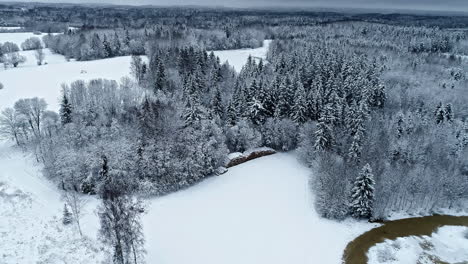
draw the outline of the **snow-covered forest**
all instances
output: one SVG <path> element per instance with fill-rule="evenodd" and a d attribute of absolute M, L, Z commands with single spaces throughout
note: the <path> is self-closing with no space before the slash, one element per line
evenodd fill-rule
<path fill-rule="evenodd" d="M 468 201 L 468 34 L 468 17 L 359 14 L 316 12 L 294 12 L 184 8 L 136 8 L 44 6 L 27 6 L 28 12 L 15 11 L 15 6 L 4 5 L 0 12 L 0 25 L 15 26 L 6 33 L 43 32 L 23 39 L 18 43 L 0 38 L 0 60 L 5 74 L 19 70 L 23 67 L 46 67 L 52 56 L 64 56 L 64 63 L 78 63 L 127 56 L 129 64 L 117 66 L 127 69 L 131 74 L 118 79 L 97 78 L 69 79 L 56 88 L 58 109 L 47 107 L 55 104 L 40 97 L 21 98 L 11 105 L 0 105 L 0 135 L 6 140 L 12 140 L 18 149 L 31 154 L 42 167 L 42 174 L 64 194 L 63 224 L 75 224 L 81 235 L 80 216 L 84 197 L 92 196 L 99 200 L 97 214 L 100 220 L 99 238 L 110 248 L 113 263 L 141 263 L 145 257 L 145 235 L 141 218 L 149 211 L 143 201 L 184 190 L 206 179 L 224 173 L 231 153 L 244 152 L 265 146 L 279 152 L 290 152 L 308 169 L 309 179 L 303 185 L 314 198 L 313 210 L 321 217 L 337 221 L 356 219 L 360 221 L 386 220 L 397 214 L 428 215 L 440 212 L 466 210 Z M 250 55 L 240 70 L 216 55 L 218 51 L 262 48 L 268 51 L 264 56 Z M 3 85 L 0 74 L 0 98 L 3 91 L 19 89 L 13 85 Z M 30 90 L 34 90 L 34 80 L 30 80 Z M 34 57 L 34 66 L 26 62 Z"/>

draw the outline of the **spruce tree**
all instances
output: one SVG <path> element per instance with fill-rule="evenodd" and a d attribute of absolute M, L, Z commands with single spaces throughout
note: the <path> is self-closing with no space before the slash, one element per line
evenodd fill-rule
<path fill-rule="evenodd" d="M 72 122 L 72 107 L 65 93 L 64 93 L 62 97 L 62 98 L 59 111 L 60 116 L 62 125 L 64 125 Z"/>
<path fill-rule="evenodd" d="M 315 132 L 315 140 L 314 147 L 315 151 L 319 152 L 323 151 L 327 151 L 331 150 L 332 147 L 334 142 L 333 133 L 330 122 L 326 122 L 326 118 L 325 117 L 321 117 L 318 122 L 317 124 L 317 128 Z"/>
<path fill-rule="evenodd" d="M 227 120 L 228 124 L 232 125 L 232 126 L 236 124 L 238 119 L 238 118 L 235 107 L 233 102 L 231 102 L 228 107 L 227 112 Z"/>
<path fill-rule="evenodd" d="M 113 57 L 114 56 L 112 48 L 108 40 L 107 41 L 107 37 L 105 34 L 103 40 L 102 44 L 104 49 L 104 56 L 107 58 Z"/>
<path fill-rule="evenodd" d="M 442 103 L 439 103 L 434 114 L 435 116 L 436 123 L 439 124 L 444 122 L 446 117 L 446 114 L 443 106 Z"/>
<path fill-rule="evenodd" d="M 368 218 L 372 217 L 374 198 L 374 187 L 375 183 L 373 174 L 370 165 L 366 164 L 361 171 L 354 182 L 353 187 L 351 191 L 351 202 L 350 207 L 351 213 L 354 217 L 359 218 Z"/>
<path fill-rule="evenodd" d="M 221 93 L 219 87 L 216 87 L 215 89 L 215 93 L 213 98 L 212 107 L 213 113 L 220 118 L 223 117 L 224 109 L 222 102 Z"/>
<path fill-rule="evenodd" d="M 251 120 L 253 124 L 258 125 L 263 124 L 266 118 L 266 112 L 263 106 L 260 101 L 255 98 L 253 98 L 251 102 L 249 104 L 249 115 Z"/>
<path fill-rule="evenodd" d="M 446 105 L 445 110 L 445 119 L 450 122 L 453 121 L 454 118 L 452 106 L 450 103 Z"/>
<path fill-rule="evenodd" d="M 305 90 L 302 84 L 299 83 L 294 98 L 294 104 L 292 108 L 291 118 L 297 123 L 304 123 L 307 119 L 307 106 L 306 95 Z"/>
<path fill-rule="evenodd" d="M 203 111 L 202 111 L 200 106 L 196 102 L 192 101 L 191 103 L 190 100 L 187 104 L 185 111 L 183 112 L 183 116 L 186 126 L 190 126 L 199 121 L 202 120 L 203 116 Z"/>
<path fill-rule="evenodd" d="M 158 63 L 156 71 L 155 90 L 156 91 L 160 90 L 164 90 L 166 86 L 167 81 L 164 63 L 161 61 L 163 60 L 159 60 Z"/>

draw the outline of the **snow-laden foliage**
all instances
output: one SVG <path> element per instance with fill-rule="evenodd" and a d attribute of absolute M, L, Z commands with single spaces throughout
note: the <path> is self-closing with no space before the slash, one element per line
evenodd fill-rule
<path fill-rule="evenodd" d="M 366 164 L 361 171 L 354 182 L 353 187 L 351 190 L 352 193 L 351 198 L 350 210 L 352 215 L 358 218 L 370 218 L 372 215 L 373 206 L 374 198 L 374 184 L 375 186 L 374 175 L 372 174 L 372 170 L 369 164 Z"/>

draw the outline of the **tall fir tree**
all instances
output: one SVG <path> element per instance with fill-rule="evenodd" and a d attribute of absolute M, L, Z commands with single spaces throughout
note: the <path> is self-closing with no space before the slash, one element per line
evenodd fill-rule
<path fill-rule="evenodd" d="M 64 125 L 72 122 L 72 107 L 65 93 L 64 93 L 62 97 L 62 98 L 59 111 L 60 116 L 62 125 Z"/>
<path fill-rule="evenodd" d="M 372 217 L 374 200 L 374 184 L 375 186 L 374 176 L 371 168 L 369 164 L 366 164 L 362 169 L 357 177 L 354 182 L 353 187 L 351 191 L 351 199 L 350 210 L 352 215 L 357 218 L 366 218 L 368 219 Z"/>
<path fill-rule="evenodd" d="M 305 122 L 307 119 L 307 105 L 305 89 L 301 83 L 298 83 L 298 88 L 295 93 L 294 100 L 294 104 L 292 108 L 291 118 L 295 121 L 295 122 L 300 124 Z"/>

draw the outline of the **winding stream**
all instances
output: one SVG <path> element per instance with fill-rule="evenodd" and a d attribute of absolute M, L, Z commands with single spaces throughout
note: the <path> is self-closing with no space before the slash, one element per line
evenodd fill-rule
<path fill-rule="evenodd" d="M 392 221 L 384 222 L 382 226 L 373 229 L 361 235 L 349 243 L 345 249 L 343 256 L 343 264 L 366 264 L 368 260 L 367 255 L 368 250 L 377 243 L 380 243 L 387 239 L 393 240 L 400 237 L 415 236 L 430 236 L 438 228 L 445 225 L 464 226 L 468 226 L 468 216 L 459 216 L 437 215 L 431 216 L 403 219 Z"/>

